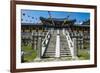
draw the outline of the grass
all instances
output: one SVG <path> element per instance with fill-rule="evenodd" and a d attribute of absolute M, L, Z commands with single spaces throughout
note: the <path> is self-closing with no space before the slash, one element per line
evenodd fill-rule
<path fill-rule="evenodd" d="M 30 62 L 34 60 L 36 57 L 37 56 L 36 51 L 32 51 L 31 54 L 28 54 L 24 55 L 24 59 L 26 62 Z"/>
<path fill-rule="evenodd" d="M 90 44 L 89 43 L 85 43 L 83 44 L 84 48 L 85 49 L 90 48 Z"/>
<path fill-rule="evenodd" d="M 80 60 L 86 60 L 90 59 L 90 55 L 88 51 L 85 49 L 80 49 L 78 52 L 78 56 Z"/>
<path fill-rule="evenodd" d="M 32 46 L 33 45 L 22 45 L 22 49 L 24 52 L 28 52 L 33 51 Z"/>
<path fill-rule="evenodd" d="M 33 50 L 32 45 L 25 45 L 27 46 L 23 45 L 22 48 L 22 50 L 27 54 L 24 54 L 23 59 L 24 61 L 22 62 L 31 62 L 36 58 L 37 54 L 35 50 Z"/>
<path fill-rule="evenodd" d="M 36 49 L 35 51 L 32 47 L 32 45 L 23 45 L 21 46 L 23 51 L 28 54 L 24 54 L 23 58 L 23 62 L 30 62 L 34 61 L 35 57 L 36 59 L 37 54 Z M 90 55 L 87 49 L 78 49 L 78 56 L 79 60 L 86 60 L 90 59 Z M 64 58 L 67 60 L 72 60 L 69 58 Z M 48 55 L 48 57 L 47 60 L 49 57 Z M 63 59 L 63 58 L 62 57 L 62 59 Z"/>

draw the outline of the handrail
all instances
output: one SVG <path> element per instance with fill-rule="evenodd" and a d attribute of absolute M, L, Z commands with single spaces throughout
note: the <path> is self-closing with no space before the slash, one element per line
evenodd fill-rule
<path fill-rule="evenodd" d="M 71 52 L 72 58 L 76 57 L 74 55 L 74 43 L 71 38 L 68 31 L 66 30 L 67 31 L 63 31 L 66 37 L 66 38 L 68 41 L 69 48 Z"/>
<path fill-rule="evenodd" d="M 49 43 L 50 35 L 50 31 L 48 31 L 45 37 L 45 38 L 42 43 L 42 51 L 41 56 L 43 56 L 45 51 L 47 47 L 48 41 Z"/>

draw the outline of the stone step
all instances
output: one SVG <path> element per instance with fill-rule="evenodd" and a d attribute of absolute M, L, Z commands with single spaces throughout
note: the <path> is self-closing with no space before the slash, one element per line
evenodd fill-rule
<path fill-rule="evenodd" d="M 63 52 L 59 54 L 72 54 L 69 52 L 65 53 Z"/>
<path fill-rule="evenodd" d="M 47 50 L 47 52 L 52 52 L 56 50 L 54 50 Z"/>
<path fill-rule="evenodd" d="M 50 47 L 50 49 L 47 49 L 47 51 L 52 50 L 54 51 L 55 49 Z"/>
<path fill-rule="evenodd" d="M 47 55 L 50 56 L 55 56 L 54 52 L 53 54 L 48 53 L 44 55 L 47 56 Z"/>
<path fill-rule="evenodd" d="M 55 51 L 46 51 L 46 53 L 55 53 Z"/>
<path fill-rule="evenodd" d="M 62 54 L 68 54 L 66 53 L 71 54 L 70 51 L 68 52 L 59 52 Z M 55 51 L 48 51 L 45 53 L 55 53 Z"/>
<path fill-rule="evenodd" d="M 71 55 L 71 53 L 60 53 L 60 55 Z"/>
<path fill-rule="evenodd" d="M 51 49 L 53 48 L 46 50 L 48 51 L 54 51 L 56 49 Z"/>
<path fill-rule="evenodd" d="M 68 49 L 60 49 L 60 51 L 71 51 Z"/>
<path fill-rule="evenodd" d="M 60 51 L 69 51 L 69 49 L 60 49 Z"/>
<path fill-rule="evenodd" d="M 71 50 L 60 50 L 60 52 L 66 52 Z"/>
<path fill-rule="evenodd" d="M 70 52 L 70 50 L 66 50 L 64 51 L 59 51 L 62 52 Z"/>
<path fill-rule="evenodd" d="M 66 52 L 59 52 L 62 53 L 70 53 L 70 51 Z"/>
<path fill-rule="evenodd" d="M 73 57 L 70 55 L 61 55 L 61 57 Z"/>
<path fill-rule="evenodd" d="M 70 53 L 70 51 L 60 51 L 60 53 Z"/>
<path fill-rule="evenodd" d="M 47 50 L 47 52 L 54 51 L 56 50 Z"/>
<path fill-rule="evenodd" d="M 48 48 L 52 49 L 56 46 L 48 46 Z"/>
<path fill-rule="evenodd" d="M 61 47 L 60 52 L 61 57 L 64 57 L 71 56 L 71 54 L 69 48 L 68 43 L 66 39 L 66 36 L 61 33 L 60 34 L 60 43 L 61 41 L 60 46 L 61 44 L 60 49 Z"/>
<path fill-rule="evenodd" d="M 71 54 L 60 54 L 61 56 L 66 55 L 66 56 L 69 55 L 71 56 Z"/>
<path fill-rule="evenodd" d="M 47 52 L 44 54 L 55 54 L 55 52 Z"/>
<path fill-rule="evenodd" d="M 47 55 L 46 53 L 44 57 L 51 56 L 49 57 L 54 57 L 55 55 L 56 54 L 51 54 L 47 53 Z"/>
<path fill-rule="evenodd" d="M 47 49 L 47 51 L 45 53 L 45 57 L 49 57 L 48 56 L 50 57 L 54 57 L 55 55 L 55 51 L 56 39 L 56 35 L 53 33 L 51 36 Z"/>
<path fill-rule="evenodd" d="M 54 47 L 56 46 L 52 44 L 54 43 L 50 44 L 49 42 L 48 46 L 48 48 L 51 47 L 55 48 Z"/>
<path fill-rule="evenodd" d="M 60 54 L 72 54 L 69 52 L 60 52 Z"/>
<path fill-rule="evenodd" d="M 49 52 L 45 53 L 45 57 L 49 57 L 47 56 L 51 57 L 54 57 L 55 55 L 55 53 L 47 53 Z"/>
<path fill-rule="evenodd" d="M 60 53 L 70 53 L 70 51 L 60 51 Z M 52 53 L 52 52 L 55 53 L 55 51 L 53 51 L 49 50 L 51 51 L 45 51 L 49 53 L 49 52 Z"/>

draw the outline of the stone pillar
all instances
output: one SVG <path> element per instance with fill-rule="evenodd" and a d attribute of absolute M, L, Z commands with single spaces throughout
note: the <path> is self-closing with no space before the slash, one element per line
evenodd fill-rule
<path fill-rule="evenodd" d="M 34 51 L 34 34 L 32 30 L 32 48 Z"/>
<path fill-rule="evenodd" d="M 74 46 L 74 56 L 76 57 L 78 53 L 77 54 L 77 49 L 78 49 L 76 45 L 77 45 L 76 40 L 76 38 L 73 38 Z"/>
<path fill-rule="evenodd" d="M 37 48 L 36 52 L 37 50 L 37 55 L 36 60 L 40 60 L 41 58 L 41 54 L 42 42 L 42 38 L 40 37 L 41 35 L 39 31 L 37 37 L 38 37 L 37 42 Z"/>
<path fill-rule="evenodd" d="M 32 36 L 32 48 L 34 51 L 34 36 Z"/>
<path fill-rule="evenodd" d="M 42 44 L 42 40 L 40 36 L 38 39 L 37 50 L 37 59 L 41 59 L 41 52 Z"/>
<path fill-rule="evenodd" d="M 82 50 L 83 48 L 83 37 L 82 39 Z"/>

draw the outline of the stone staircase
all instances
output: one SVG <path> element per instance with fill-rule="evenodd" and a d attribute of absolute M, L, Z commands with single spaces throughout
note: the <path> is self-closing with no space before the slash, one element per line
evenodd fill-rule
<path fill-rule="evenodd" d="M 51 37 L 49 42 L 48 45 L 48 46 L 44 54 L 44 57 L 48 58 L 53 57 L 55 57 L 55 52 L 56 48 L 55 50 L 56 45 L 56 41 L 57 31 L 55 29 L 52 34 L 51 32 Z M 68 46 L 68 41 L 67 43 L 66 37 L 62 32 L 62 30 L 60 30 L 60 57 L 72 57 L 71 54 L 70 50 Z"/>
<path fill-rule="evenodd" d="M 56 41 L 56 31 L 53 31 L 53 33 L 51 33 L 51 36 L 48 46 L 44 55 L 44 57 L 49 57 L 47 58 L 51 57 L 55 57 L 55 53 Z"/>
<path fill-rule="evenodd" d="M 66 37 L 60 30 L 60 56 L 63 57 L 71 57 L 71 53 L 69 47 L 68 48 L 68 43 L 66 39 Z"/>

